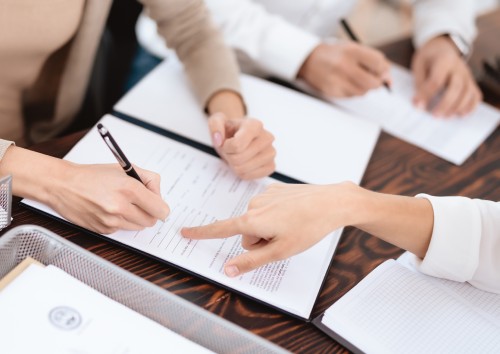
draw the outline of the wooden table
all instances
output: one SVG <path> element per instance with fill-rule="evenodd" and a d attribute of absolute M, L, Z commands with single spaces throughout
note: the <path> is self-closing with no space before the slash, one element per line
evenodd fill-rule
<path fill-rule="evenodd" d="M 325 353 L 344 352 L 345 349 L 311 325 L 298 320 L 178 270 L 97 238 L 85 234 L 62 223 L 27 210 L 16 203 L 13 210 L 14 221 L 10 228 L 25 224 L 37 224 L 50 230 L 133 273 L 263 337 L 291 351 L 301 353 Z M 363 187 L 382 192 L 412 196 L 421 192 L 437 195 L 458 195 L 495 200 L 500 200 L 500 132 L 498 128 L 489 139 L 460 168 L 416 147 L 384 133 L 381 136 L 362 182 Z M 314 308 L 313 316 L 317 316 L 345 293 L 383 261 L 401 255 L 401 250 L 358 230 L 346 228 L 324 286 Z M 494 48 L 500 56 L 500 46 L 492 47 L 493 43 L 499 43 L 498 38 L 500 31 L 500 10 L 481 19 L 479 23 L 481 33 L 472 62 L 477 63 L 480 58 L 492 54 Z M 85 133 L 81 132 L 32 147 L 34 150 L 61 158 Z M 382 48 L 392 60 L 407 65 L 411 54 L 410 41 L 404 40 Z M 499 99 L 493 103 L 500 108 Z"/>

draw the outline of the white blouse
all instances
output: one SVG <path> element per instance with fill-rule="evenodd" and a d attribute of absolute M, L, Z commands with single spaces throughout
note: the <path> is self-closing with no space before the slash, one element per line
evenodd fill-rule
<path fill-rule="evenodd" d="M 416 268 L 426 274 L 433 276 L 461 282 L 468 282 L 479 289 L 500 294 L 500 202 L 496 202 L 462 197 L 435 197 L 419 193 L 418 197 L 428 199 L 432 205 L 434 213 L 434 225 L 432 237 L 428 250 L 424 259 L 420 260 L 415 257 Z"/>
<path fill-rule="evenodd" d="M 302 64 L 312 51 L 321 41 L 335 36 L 339 28 L 339 19 L 348 15 L 356 4 L 357 0 L 302 0 L 298 1 L 280 0 L 205 0 L 217 25 L 222 29 L 227 43 L 236 50 L 240 63 L 247 72 L 259 75 L 270 75 L 287 80 L 294 80 Z M 412 0 L 414 11 L 414 45 L 419 47 L 432 38 L 442 34 L 451 33 L 459 35 L 471 45 L 476 33 L 475 23 L 476 7 L 474 0 Z M 142 15 L 138 21 L 136 30 L 139 42 L 148 50 L 159 57 L 164 57 L 168 54 L 163 41 L 157 36 L 154 22 Z"/>

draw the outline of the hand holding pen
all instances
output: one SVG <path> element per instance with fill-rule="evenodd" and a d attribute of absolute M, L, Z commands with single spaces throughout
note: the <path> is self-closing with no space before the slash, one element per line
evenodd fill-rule
<path fill-rule="evenodd" d="M 336 40 L 322 42 L 314 48 L 304 62 L 298 73 L 298 79 L 302 80 L 325 96 L 331 98 L 346 98 L 364 95 L 371 90 L 379 88 L 390 81 L 390 63 L 380 51 L 358 43 L 354 41 L 347 41 Z"/>
<path fill-rule="evenodd" d="M 343 19 L 341 19 L 341 25 L 347 34 L 350 38 L 352 40 L 357 43 L 361 43 L 358 36 L 356 36 L 356 35 L 351 28 L 348 23 L 347 20 Z M 383 86 L 390 92 L 391 90 L 389 84 L 387 80 L 386 80 L 384 81 L 383 82 Z"/>
<path fill-rule="evenodd" d="M 159 220 L 165 220 L 170 211 L 168 206 L 162 198 L 160 191 L 160 176 L 153 172 L 143 170 L 137 167 L 134 168 L 108 130 L 102 124 L 98 124 L 97 128 L 104 141 L 120 165 L 121 169 L 114 164 L 76 165 L 78 172 L 73 174 L 76 183 L 82 186 L 78 194 L 83 196 L 83 200 L 67 205 L 79 204 L 74 207 L 76 213 L 69 219 L 93 231 L 104 234 L 109 234 L 121 229 L 130 230 L 140 230 L 152 226 Z M 84 213 L 77 213 L 79 209 L 87 211 Z M 88 181 L 93 181 L 89 185 Z"/>

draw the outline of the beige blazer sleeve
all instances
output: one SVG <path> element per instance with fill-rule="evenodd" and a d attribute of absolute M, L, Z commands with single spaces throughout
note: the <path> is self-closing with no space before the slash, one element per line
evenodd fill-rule
<path fill-rule="evenodd" d="M 169 47 L 175 50 L 179 58 L 183 63 L 193 89 L 204 108 L 211 97 L 218 91 L 226 89 L 240 93 L 239 76 L 239 69 L 233 53 L 224 43 L 223 37 L 212 23 L 210 16 L 202 0 L 140 0 L 145 6 L 150 16 L 157 22 L 159 34 L 165 38 Z"/>

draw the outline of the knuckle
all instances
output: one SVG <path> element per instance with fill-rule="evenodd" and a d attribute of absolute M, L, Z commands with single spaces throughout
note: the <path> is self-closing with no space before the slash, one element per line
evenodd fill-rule
<path fill-rule="evenodd" d="M 106 219 L 110 218 L 110 216 L 121 215 L 123 211 L 123 208 L 121 204 L 117 202 L 109 202 L 111 203 L 107 203 L 104 207 L 104 210 L 107 215 L 104 215 L 101 219 L 104 221 Z"/>
<path fill-rule="evenodd" d="M 242 261 L 244 269 L 254 269 L 258 267 L 259 267 L 259 265 L 258 261 L 252 253 L 253 252 L 248 252 Z"/>
<path fill-rule="evenodd" d="M 145 226 L 150 227 L 154 226 L 156 223 L 156 219 L 153 217 L 149 217 L 145 220 L 146 224 Z"/>
<path fill-rule="evenodd" d="M 440 79 L 434 76 L 430 78 L 428 82 L 428 87 L 429 89 L 434 91 L 440 88 L 441 83 Z"/>
<path fill-rule="evenodd" d="M 102 234 L 111 234 L 117 231 L 119 231 L 115 228 L 104 226 L 102 226 L 98 228 L 98 232 Z"/>
<path fill-rule="evenodd" d="M 271 247 L 268 252 L 270 258 L 274 261 L 283 259 L 285 256 L 283 249 L 285 249 L 282 247 Z"/>
<path fill-rule="evenodd" d="M 256 119 L 252 119 L 252 122 L 255 127 L 260 130 L 262 130 L 264 126 L 262 121 Z"/>
<path fill-rule="evenodd" d="M 246 169 L 244 165 L 233 165 L 232 168 L 235 174 L 236 174 L 241 177 L 243 175 L 246 173 Z"/>
<path fill-rule="evenodd" d="M 251 199 L 248 204 L 247 210 L 255 209 L 260 203 L 259 202 L 259 197 L 255 197 Z"/>

